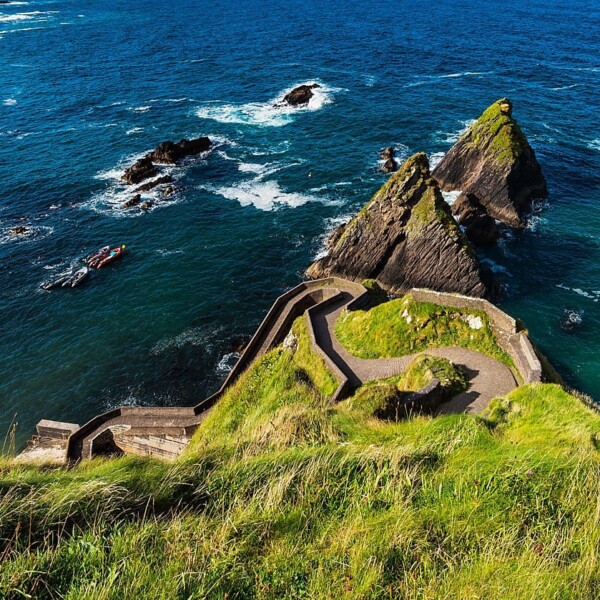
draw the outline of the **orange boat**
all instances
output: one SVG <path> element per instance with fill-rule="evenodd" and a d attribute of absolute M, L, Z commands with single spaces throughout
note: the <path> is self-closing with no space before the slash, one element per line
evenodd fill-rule
<path fill-rule="evenodd" d="M 97 263 L 96 268 L 99 269 L 113 262 L 121 257 L 126 247 L 124 244 L 120 247 L 112 248 L 105 258 L 104 258 Z"/>

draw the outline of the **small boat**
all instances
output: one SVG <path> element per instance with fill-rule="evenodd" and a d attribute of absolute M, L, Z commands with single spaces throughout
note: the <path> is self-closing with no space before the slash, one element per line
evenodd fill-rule
<path fill-rule="evenodd" d="M 70 286 L 73 288 L 78 286 L 85 280 L 89 273 L 89 268 L 85 267 L 78 270 L 72 277 L 70 280 Z"/>
<path fill-rule="evenodd" d="M 105 266 L 113 262 L 121 257 L 126 247 L 125 245 L 121 245 L 123 246 L 111 249 L 107 256 L 99 261 L 96 266 L 97 269 L 103 268 Z"/>
<path fill-rule="evenodd" d="M 69 271 L 71 272 L 60 274 L 56 279 L 45 282 L 41 284 L 41 288 L 48 291 L 55 288 L 63 285 L 67 281 L 71 279 L 73 275 L 73 271 Z"/>
<path fill-rule="evenodd" d="M 86 258 L 86 263 L 91 267 L 96 268 L 98 263 L 109 255 L 110 251 L 110 246 L 105 246 Z"/>

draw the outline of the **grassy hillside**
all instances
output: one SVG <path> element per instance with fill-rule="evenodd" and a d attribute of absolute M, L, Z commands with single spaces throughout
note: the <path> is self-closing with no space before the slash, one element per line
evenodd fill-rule
<path fill-rule="evenodd" d="M 473 310 L 459 310 L 430 303 L 415 301 L 409 293 L 402 298 L 386 302 L 366 311 L 360 310 L 342 313 L 336 324 L 335 332 L 338 339 L 351 354 L 363 358 L 376 358 L 400 356 L 436 347 L 447 346 L 459 346 L 482 352 L 500 360 L 509 366 L 513 366 L 512 359 L 497 344 L 485 312 Z M 474 319 L 472 327 L 468 319 Z"/>
<path fill-rule="evenodd" d="M 465 415 L 413 418 L 396 422 L 377 419 L 369 410 L 369 387 L 334 407 L 326 400 L 335 383 L 307 344 L 303 320 L 296 322 L 297 350 L 276 349 L 254 365 L 224 397 L 198 431 L 186 455 L 173 465 L 138 459 L 94 460 L 71 470 L 15 465 L 6 460 L 0 464 L 0 598 L 165 598 L 597 598 L 600 594 L 598 551 L 600 547 L 600 416 L 557 386 L 540 384 L 521 388 L 493 403 L 486 419 Z M 422 383 L 422 374 L 415 370 L 413 384 Z"/>

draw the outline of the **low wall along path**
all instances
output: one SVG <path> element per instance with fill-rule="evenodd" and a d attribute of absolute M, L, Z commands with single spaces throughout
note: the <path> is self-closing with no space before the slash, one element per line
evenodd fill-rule
<path fill-rule="evenodd" d="M 347 397 L 356 387 L 367 381 L 386 378 L 402 373 L 416 355 L 368 360 L 354 357 L 340 344 L 334 333 L 335 322 L 344 309 L 351 311 L 369 307 L 370 299 L 367 290 L 360 284 L 336 277 L 302 283 L 277 298 L 236 364 L 218 391 L 194 407 L 122 407 L 97 416 L 81 427 L 75 425 L 44 420 L 38 424 L 38 444 L 34 450 L 26 450 L 22 456 L 44 456 L 38 450 L 45 445 L 56 454 L 57 445 L 64 448 L 66 439 L 66 459 L 71 462 L 109 452 L 124 452 L 169 458 L 179 455 L 210 409 L 223 394 L 252 363 L 284 340 L 296 318 L 306 312 L 313 349 L 321 356 L 339 384 L 331 400 L 335 402 Z M 446 358 L 464 369 L 469 379 L 468 389 L 439 407 L 438 413 L 463 412 L 480 413 L 492 398 L 506 394 L 518 385 L 511 370 L 501 362 L 481 353 L 458 347 L 444 347 L 428 350 L 428 354 Z M 486 312 L 500 346 L 513 358 L 521 379 L 526 383 L 541 381 L 541 365 L 527 336 L 518 330 L 515 320 L 489 302 L 475 298 L 414 288 L 411 292 L 415 300 L 464 309 L 474 309 Z"/>

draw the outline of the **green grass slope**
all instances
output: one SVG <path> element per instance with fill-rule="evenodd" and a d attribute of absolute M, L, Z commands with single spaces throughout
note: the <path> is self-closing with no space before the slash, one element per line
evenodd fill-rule
<path fill-rule="evenodd" d="M 361 358 L 377 358 L 401 356 L 443 346 L 459 346 L 482 352 L 500 360 L 512 368 L 513 362 L 509 355 L 498 346 L 485 312 L 473 310 L 459 310 L 434 304 L 415 301 L 409 293 L 402 298 L 385 302 L 366 311 L 343 312 L 335 326 L 335 334 L 344 347 L 352 354 Z M 480 318 L 482 327 L 478 329 L 472 328 L 467 321 L 468 317 Z"/>
<path fill-rule="evenodd" d="M 487 419 L 464 415 L 412 418 L 393 423 L 372 417 L 355 398 L 333 406 L 326 400 L 334 384 L 306 342 L 305 324 L 300 320 L 293 327 L 299 339 L 296 352 L 278 348 L 253 365 L 204 421 L 186 455 L 174 464 L 131 458 L 92 461 L 70 470 L 53 467 L 18 466 L 7 460 L 0 463 L 0 598 L 137 599 L 232 598 L 598 598 L 600 591 L 598 553 L 600 546 L 600 416 L 556 385 L 529 385 L 493 402 Z M 418 371 L 413 382 L 422 383 Z"/>

